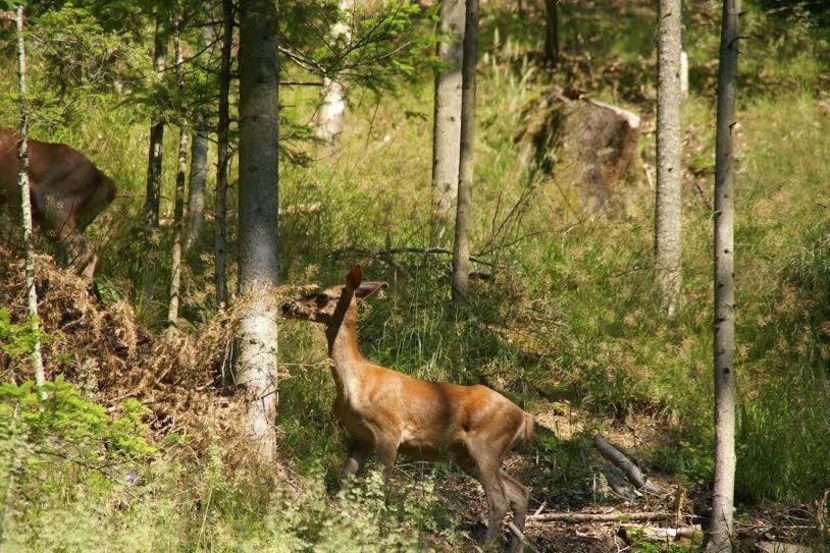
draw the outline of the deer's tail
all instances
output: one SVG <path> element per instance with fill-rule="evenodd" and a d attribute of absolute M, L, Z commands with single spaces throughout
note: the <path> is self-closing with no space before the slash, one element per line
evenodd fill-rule
<path fill-rule="evenodd" d="M 534 435 L 534 419 L 531 414 L 523 411 L 522 414 L 522 421 L 520 426 L 517 431 L 517 432 L 513 442 L 530 443 Z"/>

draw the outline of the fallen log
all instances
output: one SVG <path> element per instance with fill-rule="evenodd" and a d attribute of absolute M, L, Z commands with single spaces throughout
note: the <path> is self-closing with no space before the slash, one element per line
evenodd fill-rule
<path fill-rule="evenodd" d="M 652 492 L 659 493 L 659 489 L 653 484 L 648 482 L 638 467 L 621 452 L 605 440 L 600 433 L 595 436 L 595 445 L 603 456 L 610 461 L 621 470 L 637 489 L 644 489 Z"/>
<path fill-rule="evenodd" d="M 702 539 L 703 535 L 702 526 L 698 524 L 686 526 L 674 527 L 655 527 L 633 524 L 627 524 L 623 526 L 629 531 L 634 529 L 647 539 L 654 541 L 675 541 L 682 538 L 695 539 Z"/>
<path fill-rule="evenodd" d="M 618 522 L 641 521 L 667 520 L 672 518 L 672 513 L 664 512 L 616 512 L 596 513 L 574 512 L 555 512 L 551 513 L 543 513 L 531 516 L 527 518 L 528 523 L 535 522 L 548 522 L 552 521 L 571 522 Z"/>

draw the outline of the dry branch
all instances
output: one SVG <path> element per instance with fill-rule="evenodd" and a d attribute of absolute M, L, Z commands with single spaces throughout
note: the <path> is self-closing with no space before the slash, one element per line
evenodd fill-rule
<path fill-rule="evenodd" d="M 656 492 L 660 491 L 652 483 L 648 482 L 638 467 L 621 452 L 605 440 L 600 433 L 595 436 L 595 444 L 604 457 L 610 461 L 616 466 L 621 469 L 631 482 L 639 489 L 644 489 L 647 491 Z"/>
<path fill-rule="evenodd" d="M 528 517 L 528 522 L 548 522 L 552 521 L 571 522 L 616 522 L 639 521 L 668 520 L 672 518 L 672 514 L 665 512 L 618 512 L 596 513 L 572 512 L 556 512 L 552 513 L 544 513 Z"/>
<path fill-rule="evenodd" d="M 640 533 L 647 539 L 657 541 L 673 541 L 682 538 L 688 538 L 694 540 L 703 537 L 703 531 L 701 525 L 698 524 L 686 526 L 672 527 L 653 527 L 636 524 L 624 525 L 627 530 L 635 530 Z"/>

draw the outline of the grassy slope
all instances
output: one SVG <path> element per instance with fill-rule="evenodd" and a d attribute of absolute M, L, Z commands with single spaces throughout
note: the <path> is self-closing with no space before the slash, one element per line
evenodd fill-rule
<path fill-rule="evenodd" d="M 523 106 L 542 91 L 550 76 L 522 61 L 521 52 L 540 38 L 502 4 L 489 5 L 485 11 L 476 166 L 474 249 L 490 248 L 489 259 L 501 265 L 494 282 L 476 281 L 468 318 L 456 323 L 442 311 L 448 296 L 447 257 L 399 256 L 400 271 L 387 261 L 347 250 L 427 245 L 432 87 L 428 76 L 402 89 L 399 98 L 354 94 L 343 147 L 309 167 L 282 167 L 281 205 L 321 202 L 320 211 L 281 218 L 282 276 L 288 283 L 337 283 L 351 262 L 364 261 L 371 279 L 387 279 L 394 285 L 386 298 L 373 300 L 361 326 L 366 353 L 377 361 L 423 377 L 464 382 L 487 381 L 532 410 L 545 407 L 539 395 L 565 399 L 597 419 L 647 413 L 663 423 L 665 430 L 646 453 L 657 468 L 678 473 L 691 484 L 706 482 L 710 474 L 711 364 L 711 201 L 717 11 L 715 2 L 702 2 L 689 15 L 688 43 L 692 67 L 692 93 L 683 110 L 687 126 L 683 306 L 674 322 L 662 322 L 652 301 L 650 268 L 653 195 L 639 174 L 628 193 L 630 205 L 624 214 L 586 218 L 572 209 L 557 181 L 539 183 L 516 217 L 506 218 L 529 184 L 520 146 L 513 143 Z M 740 411 L 738 492 L 741 499 L 809 500 L 830 485 L 824 461 L 830 454 L 830 397 L 827 372 L 830 277 L 826 184 L 830 178 L 830 120 L 827 97 L 817 92 L 826 79 L 827 47 L 800 26 L 767 21 L 750 5 L 741 89 L 736 245 L 737 262 Z M 332 516 L 322 489 L 308 488 L 300 500 L 246 492 L 255 488 L 224 473 L 218 460 L 196 476 L 169 471 L 155 477 L 159 496 L 148 513 L 137 507 L 126 516 L 99 513 L 113 521 L 112 543 L 120 535 L 139 536 L 158 523 L 176 538 L 154 550 L 207 547 L 244 550 L 292 535 L 287 528 L 304 524 L 310 528 L 300 538 L 320 544 L 348 528 L 356 545 L 374 536 L 370 516 L 358 525 L 336 517 L 327 531 L 322 521 Z M 52 134 L 86 151 L 121 184 L 121 198 L 94 229 L 94 241 L 102 256 L 101 277 L 108 291 L 131 298 L 145 324 L 158 325 L 163 313 L 167 255 L 159 254 L 151 274 L 139 260 L 144 254 L 132 226 L 143 194 L 145 124 L 130 124 L 124 111 L 109 105 L 88 122 Z M 595 95 L 641 110 L 649 127 L 653 57 L 649 5 L 602 5 L 586 10 L 565 6 L 563 30 L 572 72 L 579 72 L 585 50 L 592 52 L 593 76 L 579 83 Z M 287 323 L 281 333 L 281 354 L 291 378 L 283 381 L 281 415 L 284 458 L 313 481 L 331 477 L 344 448 L 329 412 L 332 390 L 327 370 L 302 365 L 323 360 L 325 350 L 318 330 Z M 210 265 L 193 256 L 185 312 L 196 324 L 210 316 Z M 427 489 L 414 494 L 425 498 L 418 520 L 448 532 L 453 526 Z M 208 498 L 218 490 L 207 531 L 200 515 L 162 515 Z M 402 514 L 386 512 L 371 491 L 357 505 L 390 521 L 392 537 Z M 305 90 L 287 90 L 282 99 L 301 112 L 313 102 Z M 179 497 L 166 496 L 174 482 L 188 482 L 194 489 Z M 653 135 L 644 137 L 644 161 L 653 162 Z M 550 453 L 568 467 L 575 453 L 563 449 Z M 575 488 L 590 486 L 590 472 L 568 482 Z M 295 501 L 309 509 L 302 515 L 286 507 Z M 90 515 L 78 497 L 78 518 Z M 167 155 L 166 169 L 172 183 L 173 160 Z"/>

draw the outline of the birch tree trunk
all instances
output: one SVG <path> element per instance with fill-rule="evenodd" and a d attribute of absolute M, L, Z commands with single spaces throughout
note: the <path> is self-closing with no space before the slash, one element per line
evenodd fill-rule
<path fill-rule="evenodd" d="M 662 306 L 669 318 L 673 316 L 679 300 L 681 273 L 681 265 L 682 151 L 680 120 L 681 86 L 680 78 L 681 44 L 681 0 L 659 0 L 658 13 L 657 167 L 656 207 L 655 220 L 655 246 L 656 288 Z"/>
<path fill-rule="evenodd" d="M 723 7 L 717 101 L 714 236 L 714 279 L 715 301 L 714 332 L 715 432 L 715 465 L 709 550 L 718 553 L 732 551 L 734 478 L 736 464 L 735 441 L 735 411 L 736 397 L 734 367 L 734 319 L 735 315 L 733 239 L 734 217 L 734 139 L 738 43 L 738 20 L 740 9 L 740 0 L 724 0 Z"/>
<path fill-rule="evenodd" d="M 461 118 L 462 62 L 462 42 L 464 34 L 465 8 L 465 0 L 443 0 L 441 7 L 439 24 L 440 40 L 437 45 L 437 54 L 444 66 L 435 78 L 433 149 L 432 181 L 433 193 L 433 238 L 440 242 L 447 226 L 451 223 L 452 211 L 456 203 L 458 182 Z"/>
<path fill-rule="evenodd" d="M 24 7 L 17 6 L 15 16 L 17 33 L 18 67 L 18 81 L 20 100 L 20 137 L 18 145 L 18 157 L 19 167 L 18 180 L 20 191 L 24 249 L 25 253 L 24 267 L 27 304 L 27 311 L 35 338 L 31 355 L 36 386 L 40 392 L 41 398 L 45 398 L 44 386 L 45 382 L 45 372 L 42 358 L 39 334 L 38 301 L 35 280 L 32 213 L 29 177 L 28 128 L 29 120 L 26 77 L 26 57 L 24 33 Z"/>
<path fill-rule="evenodd" d="M 545 37 L 545 47 L 544 45 L 545 58 L 548 63 L 553 65 L 559 62 L 559 34 L 558 30 L 559 24 L 559 20 L 558 7 L 560 0 L 545 0 L 545 12 L 546 16 Z"/>
<path fill-rule="evenodd" d="M 245 302 L 241 313 L 234 373 L 236 383 L 246 395 L 247 405 L 246 429 L 262 461 L 272 461 L 276 452 L 276 445 L 274 428 L 277 404 L 277 326 L 278 310 L 271 288 L 276 282 L 277 274 L 278 153 L 279 127 L 279 78 L 276 35 L 278 18 L 275 3 L 269 0 L 240 0 L 240 41 L 239 64 L 240 83 L 239 194 L 239 268 L 240 290 Z"/>
<path fill-rule="evenodd" d="M 185 177 L 187 169 L 187 125 L 183 122 L 180 128 L 179 136 L 178 159 L 175 190 L 174 209 L 174 223 L 172 251 L 170 297 L 168 309 L 168 324 L 172 326 L 177 325 L 180 299 L 181 265 L 183 232 L 184 228 L 184 213 Z M 176 71 L 179 83 L 179 93 L 184 95 L 184 81 L 182 73 L 182 64 L 183 58 L 179 33 L 177 29 L 175 44 Z"/>
<path fill-rule="evenodd" d="M 453 260 L 452 301 L 456 309 L 465 301 L 468 291 L 469 271 L 471 207 L 471 191 L 473 180 L 473 155 L 475 120 L 476 78 L 478 27 L 478 0 L 466 0 L 465 33 L 463 42 L 462 95 L 458 192 Z"/>
<path fill-rule="evenodd" d="M 221 53 L 221 65 L 219 81 L 219 104 L 217 130 L 217 170 L 215 204 L 214 250 L 215 256 L 215 292 L 216 302 L 219 307 L 228 304 L 228 294 L 226 270 L 226 224 L 228 173 L 229 158 L 228 154 L 230 119 L 230 105 L 229 101 L 231 72 L 231 52 L 233 40 L 234 17 L 233 0 L 222 0 L 223 26 L 223 33 Z"/>
<path fill-rule="evenodd" d="M 160 115 L 154 114 L 151 119 L 149 142 L 146 194 L 144 210 L 144 224 L 147 231 L 158 229 L 159 221 L 163 144 L 164 122 Z M 154 50 L 153 55 L 156 78 L 161 79 L 166 67 L 167 41 L 167 33 L 160 16 L 156 23 L 154 34 Z"/>
<path fill-rule="evenodd" d="M 336 144 L 343 131 L 346 105 L 346 87 L 336 74 L 324 76 L 321 91 L 321 103 L 316 116 L 316 122 L 315 137 L 329 144 Z M 338 20 L 331 28 L 331 39 L 335 41 L 340 40 L 350 41 L 351 37 L 350 27 L 343 20 L 349 13 L 354 6 L 353 1 L 349 0 L 341 0 L 338 5 L 339 11 Z"/>

